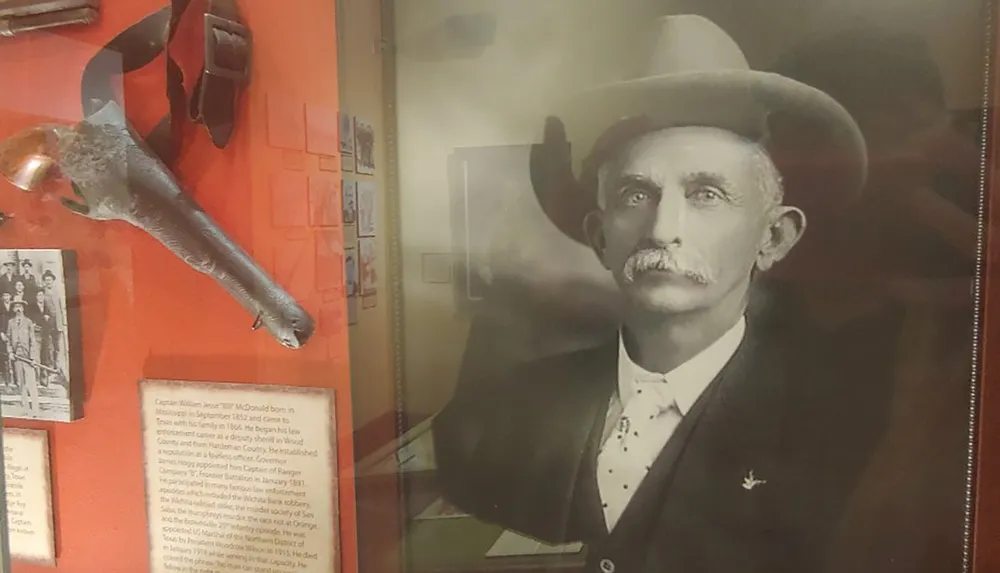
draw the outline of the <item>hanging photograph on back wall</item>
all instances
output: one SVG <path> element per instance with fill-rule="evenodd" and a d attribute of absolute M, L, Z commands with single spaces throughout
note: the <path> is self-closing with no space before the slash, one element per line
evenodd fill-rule
<path fill-rule="evenodd" d="M 359 293 L 360 288 L 359 283 L 359 262 L 357 249 L 353 248 L 346 248 L 344 252 L 346 295 L 348 297 L 356 297 Z"/>
<path fill-rule="evenodd" d="M 343 179 L 341 183 L 342 195 L 343 220 L 344 224 L 354 224 L 357 219 L 357 182 L 349 179 Z"/>
<path fill-rule="evenodd" d="M 993 87 L 994 11 L 979 0 L 801 0 L 730 0 L 598 2 L 503 0 L 487 50 L 479 57 L 413 62 L 399 57 L 395 180 L 380 209 L 392 209 L 385 228 L 387 277 L 402 273 L 400 336 L 406 416 L 429 420 L 437 494 L 496 532 L 471 560 L 449 553 L 467 571 L 504 558 L 486 549 L 510 530 L 537 544 L 584 543 L 587 550 L 556 559 L 534 554 L 516 567 L 631 573 L 691 572 L 960 573 L 968 567 L 974 414 L 978 355 L 979 288 L 972 288 L 984 264 L 982 234 L 998 226 L 982 218 L 991 152 L 984 87 Z M 454 9 L 399 4 L 406 39 L 430 22 L 456 17 Z M 455 267 L 453 283 L 426 280 L 425 253 L 451 253 Z M 468 546 L 458 533 L 440 532 L 437 547 Z M 395 246 L 397 204 L 402 238 Z"/>
<path fill-rule="evenodd" d="M 375 137 L 374 128 L 371 123 L 361 118 L 355 118 L 355 142 L 356 172 L 360 174 L 371 175 L 375 173 Z"/>
<path fill-rule="evenodd" d="M 357 195 L 358 227 L 358 237 L 372 237 L 377 235 L 377 200 L 378 188 L 375 182 L 370 180 L 356 181 Z"/>
<path fill-rule="evenodd" d="M 360 238 L 358 242 L 359 258 L 359 270 L 361 285 L 361 296 L 368 297 L 377 293 L 376 250 L 377 243 L 375 238 Z"/>
<path fill-rule="evenodd" d="M 80 417 L 83 396 L 79 338 L 77 283 L 74 252 L 69 251 L 20 249 L 16 250 L 0 250 L 0 371 L 0 397 L 4 417 L 60 421 L 70 421 Z"/>
<path fill-rule="evenodd" d="M 352 155 L 354 152 L 354 126 L 352 116 L 343 112 L 339 112 L 339 125 L 340 151 L 342 155 Z"/>

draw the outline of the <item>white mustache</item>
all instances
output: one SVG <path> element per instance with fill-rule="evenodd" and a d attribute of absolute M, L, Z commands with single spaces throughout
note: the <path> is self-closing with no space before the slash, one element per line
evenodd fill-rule
<path fill-rule="evenodd" d="M 652 270 L 670 272 L 684 276 L 702 285 L 713 284 L 716 280 L 714 274 L 699 254 L 688 250 L 670 249 L 642 249 L 633 253 L 625 262 L 623 270 L 626 281 L 632 283 L 638 274 Z"/>

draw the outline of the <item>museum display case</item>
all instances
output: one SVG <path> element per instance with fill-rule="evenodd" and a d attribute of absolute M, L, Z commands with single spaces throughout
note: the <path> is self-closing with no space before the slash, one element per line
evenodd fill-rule
<path fill-rule="evenodd" d="M 1000 570 L 1000 403 L 993 383 L 998 341 L 995 117 L 996 5 L 985 0 L 621 0 L 296 0 L 0 0 L 0 412 L 4 421 L 0 571 L 255 573 L 661 572 L 984 573 Z"/>
<path fill-rule="evenodd" d="M 273 3 L 232 1 L 176 2 L 7 0 L 0 3 L 0 67 L 4 76 L 0 108 L 0 172 L 3 176 L 2 259 L 3 349 L 2 390 L 10 570 L 117 571 L 358 571 L 358 544 L 354 434 L 365 422 L 353 416 L 348 322 L 379 322 L 370 310 L 348 317 L 344 261 L 347 224 L 341 198 L 342 162 L 357 156 L 361 172 L 372 159 L 376 107 L 358 109 L 358 152 L 341 154 L 337 7 L 333 1 L 305 2 L 290 10 Z M 358 358 L 359 375 L 371 377 L 372 396 L 392 382 L 365 373 L 379 358 Z M 376 23 L 377 12 L 358 5 L 351 19 Z M 376 398 L 368 409 L 395 410 L 391 397 Z M 389 351 L 389 344 L 369 342 L 370 352 Z M 370 223 L 376 215 L 370 207 L 361 213 Z M 362 246 L 371 265 L 376 253 Z"/>

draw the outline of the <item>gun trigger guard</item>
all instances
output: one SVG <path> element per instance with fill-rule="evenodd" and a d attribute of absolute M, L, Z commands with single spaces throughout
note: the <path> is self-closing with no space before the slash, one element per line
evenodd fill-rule
<path fill-rule="evenodd" d="M 66 198 L 60 197 L 59 199 L 63 206 L 75 213 L 80 215 L 89 217 L 90 211 L 89 206 Z"/>

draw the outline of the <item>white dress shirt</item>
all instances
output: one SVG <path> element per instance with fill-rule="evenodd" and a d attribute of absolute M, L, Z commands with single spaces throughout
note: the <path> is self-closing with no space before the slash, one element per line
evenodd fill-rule
<path fill-rule="evenodd" d="M 628 354 L 623 339 L 619 335 L 618 391 L 612 398 L 607 417 L 602 445 L 597 462 L 597 479 L 606 523 L 610 531 L 614 527 L 644 477 L 682 419 L 735 353 L 745 334 L 745 318 L 741 317 L 736 324 L 713 343 L 687 361 L 664 375 L 647 371 L 634 362 Z"/>

